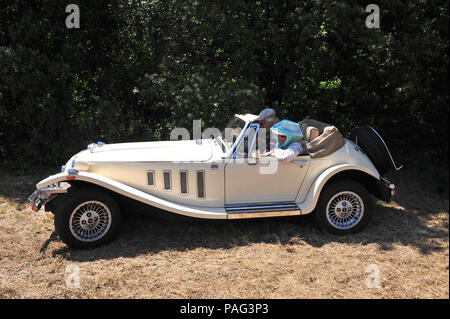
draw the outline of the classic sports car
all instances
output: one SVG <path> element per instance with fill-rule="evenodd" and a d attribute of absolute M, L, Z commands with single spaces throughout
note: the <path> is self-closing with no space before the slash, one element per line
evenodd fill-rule
<path fill-rule="evenodd" d="M 386 201 L 395 195 L 395 185 L 381 175 L 393 167 L 398 169 L 384 141 L 374 129 L 367 127 L 358 128 L 349 139 L 343 138 L 335 126 L 307 118 L 299 123 L 303 136 L 302 143 L 305 151 L 289 163 L 270 156 L 262 156 L 256 150 L 258 143 L 263 145 L 267 139 L 254 114 L 236 115 L 226 127 L 231 138 L 223 139 L 220 135 L 194 140 L 186 140 L 108 144 L 97 142 L 70 158 L 60 173 L 48 177 L 37 184 L 37 189 L 29 198 L 33 210 L 38 211 L 45 203 L 45 210 L 54 212 L 55 228 L 60 238 L 69 246 L 90 247 L 108 242 L 118 234 L 120 227 L 120 211 L 118 202 L 125 197 L 170 212 L 192 217 L 210 219 L 230 219 L 304 215 L 313 212 L 319 227 L 335 234 L 347 234 L 359 231 L 368 223 L 371 212 L 371 194 Z"/>

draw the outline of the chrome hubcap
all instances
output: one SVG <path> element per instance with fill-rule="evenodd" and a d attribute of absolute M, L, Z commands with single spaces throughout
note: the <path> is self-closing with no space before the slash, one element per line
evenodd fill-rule
<path fill-rule="evenodd" d="M 360 196 L 353 192 L 349 191 L 345 191 L 336 194 L 330 199 L 327 205 L 326 211 L 328 220 L 333 227 L 340 229 L 348 229 L 352 228 L 358 224 L 362 218 L 364 213 L 364 205 L 362 200 Z"/>
<path fill-rule="evenodd" d="M 108 231 L 111 225 L 111 214 L 109 208 L 104 204 L 98 201 L 88 201 L 81 204 L 75 208 L 71 215 L 69 223 L 70 230 L 73 236 L 77 238 L 79 241 L 90 242 L 98 240 L 104 236 Z"/>

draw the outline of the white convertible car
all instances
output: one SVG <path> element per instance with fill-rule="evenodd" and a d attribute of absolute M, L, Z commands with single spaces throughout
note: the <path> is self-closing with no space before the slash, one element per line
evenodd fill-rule
<path fill-rule="evenodd" d="M 37 189 L 29 198 L 33 210 L 38 211 L 45 203 L 45 210 L 54 212 L 55 228 L 60 238 L 69 246 L 90 247 L 108 242 L 118 234 L 121 222 L 118 202 L 125 197 L 169 212 L 197 218 L 212 219 L 232 219 L 303 215 L 313 212 L 319 227 L 336 234 L 356 233 L 368 223 L 371 211 L 371 194 L 386 201 L 395 195 L 395 185 L 381 175 L 393 167 L 398 170 L 384 141 L 374 129 L 365 126 L 357 130 L 346 140 L 334 126 L 310 119 L 299 122 L 304 137 L 302 142 L 305 152 L 289 163 L 270 156 L 261 156 L 256 150 L 258 143 L 264 143 L 265 137 L 254 114 L 238 115 L 227 126 L 232 138 L 223 140 L 221 136 L 194 140 L 108 144 L 97 142 L 72 157 L 58 174 L 50 176 L 37 184 Z"/>

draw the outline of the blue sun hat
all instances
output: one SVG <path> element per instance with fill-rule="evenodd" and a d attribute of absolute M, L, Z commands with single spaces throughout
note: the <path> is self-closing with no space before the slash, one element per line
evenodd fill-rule
<path fill-rule="evenodd" d="M 295 142 L 300 142 L 303 138 L 303 134 L 298 123 L 287 120 L 283 120 L 271 127 L 271 130 L 278 142 L 277 147 L 282 149 L 286 149 L 289 145 Z M 284 135 L 287 137 L 285 142 L 281 146 L 276 135 Z"/>

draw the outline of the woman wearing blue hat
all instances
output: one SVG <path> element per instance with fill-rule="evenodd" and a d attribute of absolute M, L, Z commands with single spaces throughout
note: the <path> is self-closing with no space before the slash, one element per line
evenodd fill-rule
<path fill-rule="evenodd" d="M 303 138 L 302 132 L 298 123 L 287 120 L 283 120 L 271 127 L 271 131 L 275 136 L 278 142 L 276 148 L 263 154 L 269 156 L 271 155 L 276 157 L 281 160 L 289 162 L 293 160 L 297 156 L 303 152 L 303 148 L 301 143 L 300 143 Z"/>

